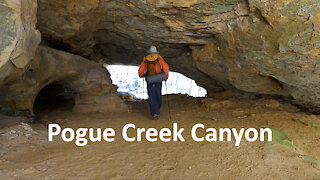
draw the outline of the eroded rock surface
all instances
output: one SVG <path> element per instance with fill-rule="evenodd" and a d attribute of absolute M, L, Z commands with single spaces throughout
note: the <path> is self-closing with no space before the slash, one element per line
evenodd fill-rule
<path fill-rule="evenodd" d="M 99 0 L 67 1 L 39 0 L 38 26 L 42 33 L 47 43 L 95 59 L 102 59 L 107 58 L 113 63 L 138 64 L 149 45 L 154 44 L 158 46 L 163 56 L 167 58 L 172 68 L 194 78 L 203 85 L 215 91 L 232 88 L 253 93 L 279 95 L 290 98 L 296 103 L 313 111 L 319 111 L 320 103 L 319 74 L 320 50 L 320 3 L 316 0 L 274 0 L 270 1 L 248 0 L 194 0 L 190 1 L 182 0 L 149 0 L 145 1 L 135 0 L 128 1 L 114 0 Z"/>
<path fill-rule="evenodd" d="M 9 79 L 0 87 L 0 106 L 4 111 L 23 114 L 24 115 L 32 115 L 34 102 L 41 89 L 50 84 L 55 83 L 60 84 L 70 89 L 76 93 L 74 111 L 81 112 L 122 112 L 127 111 L 127 107 L 116 93 L 115 87 L 111 83 L 107 70 L 101 65 L 78 56 L 49 48 L 43 46 L 39 46 L 34 58 L 26 71 L 20 75 L 19 73 L 15 73 L 11 74 Z"/>
<path fill-rule="evenodd" d="M 0 64 L 0 68 L 9 62 L 13 64 L 17 68 L 25 68 L 34 56 L 37 47 L 41 40 L 40 32 L 36 28 L 36 24 L 37 20 L 36 16 L 37 8 L 37 0 L 1 0 L 0 3 Z M 4 76 L 0 73 L 0 82 Z"/>
<path fill-rule="evenodd" d="M 221 82 L 232 85 L 238 89 L 250 92 L 256 92 L 268 94 L 277 94 L 292 97 L 295 102 L 306 107 L 310 107 L 314 111 L 319 111 L 320 104 L 319 67 L 320 58 L 319 49 L 320 46 L 318 25 L 315 19 L 320 12 L 320 3 L 317 1 L 290 1 L 271 1 L 263 3 L 259 3 L 255 1 L 249 1 L 250 5 L 250 10 L 259 12 L 263 20 L 255 22 L 253 16 L 243 19 L 238 23 L 233 25 L 232 31 L 217 36 L 218 42 L 202 48 L 196 48 L 193 55 L 197 63 L 197 67 L 203 71 L 208 72 L 213 77 L 219 77 Z"/>
<path fill-rule="evenodd" d="M 136 62 L 136 59 L 128 59 L 128 56 L 133 57 L 138 57 L 145 54 L 145 50 L 152 43 L 157 45 L 165 56 L 170 57 L 176 57 L 186 52 L 190 51 L 189 45 L 201 45 L 216 41 L 215 35 L 221 34 L 230 30 L 229 23 L 237 21 L 238 18 L 249 16 L 249 8 L 246 1 L 242 0 L 231 0 L 219 1 L 203 0 L 199 1 L 195 0 L 191 1 L 181 0 L 176 1 L 168 0 L 162 0 L 158 1 L 150 0 L 146 1 L 136 0 L 131 1 L 111 0 L 85 0 L 80 2 L 76 1 L 67 1 L 39 0 L 38 26 L 44 37 L 50 44 L 59 46 L 84 55 L 91 55 L 95 52 L 114 59 L 128 63 Z"/>

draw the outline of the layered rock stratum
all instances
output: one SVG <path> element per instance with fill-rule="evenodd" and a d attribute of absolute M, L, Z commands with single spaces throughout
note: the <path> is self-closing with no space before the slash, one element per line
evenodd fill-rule
<path fill-rule="evenodd" d="M 112 84 L 106 69 L 101 65 L 88 60 L 82 57 L 43 46 L 39 46 L 31 63 L 26 71 L 21 76 L 15 73 L 9 76 L 15 78 L 4 84 L 0 90 L 1 97 L 0 105 L 5 111 L 13 113 L 17 112 L 24 115 L 33 115 L 34 105 L 35 100 L 39 92 L 48 85 L 53 84 L 59 84 L 71 90 L 75 93 L 75 105 L 73 109 L 76 112 L 80 112 L 84 113 L 91 112 L 101 112 L 105 113 L 116 112 L 127 112 L 127 107 L 116 93 L 116 89 Z"/>
<path fill-rule="evenodd" d="M 320 2 L 316 0 L 272 0 L 268 1 L 254 0 L 115 0 L 90 0 L 74 1 L 38 0 L 37 27 L 42 35 L 42 43 L 48 46 L 79 55 L 94 61 L 100 61 L 112 64 L 139 64 L 147 49 L 152 44 L 158 47 L 162 55 L 169 63 L 171 68 L 193 78 L 201 85 L 207 88 L 209 93 L 230 89 L 257 94 L 279 95 L 303 108 L 313 112 L 320 112 Z M 27 4 L 34 4 L 34 1 L 29 0 Z M 13 28 L 13 25 L 6 25 Z M 14 0 L 6 0 L 10 2 Z M 9 33 L 6 37 L 10 37 Z"/>
<path fill-rule="evenodd" d="M 34 116 L 33 108 L 35 100 L 39 92 L 45 87 L 53 83 L 60 84 L 70 89 L 76 94 L 75 101 L 74 111 L 81 112 L 120 112 L 127 111 L 127 107 L 116 93 L 116 89 L 112 84 L 107 70 L 101 65 L 82 57 L 65 52 L 57 50 L 44 46 L 38 46 L 41 40 L 40 33 L 36 28 L 37 16 L 36 18 L 37 8 L 37 0 L 4 0 L 0 2 L 0 27 L 1 31 L 0 52 L 0 112 L 16 115 Z"/>

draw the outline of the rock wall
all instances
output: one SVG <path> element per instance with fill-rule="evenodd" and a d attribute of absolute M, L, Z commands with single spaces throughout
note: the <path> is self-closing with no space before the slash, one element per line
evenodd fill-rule
<path fill-rule="evenodd" d="M 16 68 L 25 68 L 33 57 L 37 47 L 40 42 L 41 38 L 40 32 L 36 28 L 37 16 L 36 18 L 37 6 L 37 0 L 0 0 L 0 40 L 0 68 L 10 61 Z M 0 81 L 2 80 L 3 76 L 0 75 Z"/>
<path fill-rule="evenodd" d="M 111 112 L 123 112 L 127 111 L 127 107 L 116 93 L 116 89 L 111 83 L 108 72 L 103 66 L 78 56 L 67 53 L 42 46 L 39 46 L 34 58 L 26 71 L 20 76 L 12 73 L 10 77 L 16 76 L 9 81 L 8 81 L 0 87 L 0 107 L 2 107 L 2 111 L 14 113 L 19 113 L 23 115 L 33 115 L 33 107 L 36 97 L 42 88 L 52 83 L 57 83 L 69 88 L 76 93 L 74 111 L 79 112 L 102 112 L 106 113 Z"/>
<path fill-rule="evenodd" d="M 37 17 L 37 0 L 0 0 L 0 102 L 0 112 L 4 112 L 17 115 L 33 115 L 33 107 L 35 99 L 42 88 L 52 83 L 59 83 L 71 89 L 76 93 L 74 111 L 81 112 L 123 112 L 128 110 L 123 101 L 117 96 L 115 87 L 111 83 L 109 75 L 103 66 L 76 55 L 56 50 L 43 46 L 38 46 L 41 40 L 40 32 L 36 29 Z"/>
<path fill-rule="evenodd" d="M 209 87 L 209 92 L 219 91 L 223 89 L 234 89 L 253 93 L 279 95 L 285 97 L 293 102 L 314 112 L 319 112 L 320 102 L 320 68 L 319 64 L 320 58 L 320 4 L 318 0 L 271 0 L 267 1 L 255 0 L 134 0 L 127 1 L 117 0 L 97 0 L 67 1 L 39 0 L 38 26 L 42 33 L 46 42 L 55 47 L 60 48 L 95 59 L 106 59 L 110 63 L 138 64 L 149 45 L 154 44 L 158 46 L 162 55 L 168 60 L 172 68 L 196 79 L 199 84 Z"/>
<path fill-rule="evenodd" d="M 193 57 L 197 64 L 197 68 L 214 78 L 218 78 L 220 82 L 223 82 L 243 91 L 266 94 L 272 94 L 285 96 L 293 98 L 293 102 L 314 112 L 319 112 L 320 102 L 320 68 L 319 64 L 320 60 L 320 32 L 319 25 L 320 5 L 319 1 L 304 1 L 300 0 L 282 1 L 274 1 L 262 2 L 249 0 L 250 16 L 245 18 L 240 18 L 235 22 L 230 24 L 231 29 L 227 32 L 216 36 L 217 42 L 209 44 L 204 47 L 193 47 Z"/>
<path fill-rule="evenodd" d="M 226 89 L 231 89 L 258 94 L 279 95 L 313 112 L 320 112 L 320 7 L 319 0 L 272 0 L 268 1 L 252 0 L 132 0 L 125 1 L 119 0 L 71 0 L 67 1 L 43 0 L 0 0 L 0 40 L 0 96 L 2 108 L 22 110 L 32 112 L 32 101 L 38 91 L 46 85 L 47 80 L 53 81 L 66 79 L 68 85 L 75 87 L 77 83 L 81 82 L 81 89 L 76 89 L 84 95 L 77 98 L 78 108 L 85 107 L 85 104 L 103 103 L 106 99 L 101 98 L 105 87 L 101 84 L 110 84 L 107 79 L 96 82 L 90 82 L 105 73 L 93 65 L 84 69 L 85 60 L 77 56 L 44 47 L 40 47 L 35 58 L 35 53 L 40 41 L 40 32 L 35 28 L 36 23 L 43 36 L 42 43 L 48 46 L 74 53 L 95 61 L 102 61 L 115 64 L 139 64 L 147 49 L 152 44 L 157 45 L 162 55 L 168 62 L 171 68 L 195 79 L 201 85 L 207 88 L 209 94 Z M 44 72 L 41 68 L 53 68 L 52 73 L 46 80 L 35 76 L 42 76 Z M 45 66 L 36 66 L 37 62 L 55 62 L 55 65 Z M 91 91 L 90 98 L 86 98 L 86 93 Z M 69 59 L 64 62 L 60 59 Z M 85 88 L 94 88 L 89 91 Z"/>

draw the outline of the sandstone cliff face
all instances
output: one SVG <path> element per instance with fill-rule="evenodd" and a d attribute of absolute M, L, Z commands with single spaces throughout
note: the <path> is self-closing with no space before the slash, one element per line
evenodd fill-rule
<path fill-rule="evenodd" d="M 0 102 L 0 112 L 8 112 L 12 114 L 33 115 L 33 110 L 34 102 L 41 89 L 52 83 L 57 83 L 69 88 L 76 93 L 74 111 L 83 112 L 122 112 L 128 110 L 123 101 L 117 96 L 115 87 L 111 83 L 109 75 L 103 66 L 76 55 L 71 54 L 56 50 L 43 46 L 38 47 L 41 40 L 40 32 L 36 29 L 37 15 L 37 0 L 0 0 Z"/>
<path fill-rule="evenodd" d="M 7 82 L 0 87 L 0 107 L 3 107 L 2 111 L 4 111 L 26 115 L 33 115 L 33 106 L 37 95 L 44 87 L 53 83 L 60 84 L 66 87 L 76 93 L 74 111 L 79 112 L 123 112 L 127 110 L 126 106 L 117 94 L 115 88 L 111 83 L 109 75 L 104 67 L 81 57 L 60 51 L 55 50 L 47 47 L 39 46 L 34 58 L 29 67 L 21 76 L 16 73 L 11 74 L 10 77 L 16 77 Z"/>
<path fill-rule="evenodd" d="M 110 63 L 139 64 L 149 45 L 154 44 L 158 46 L 162 55 L 169 63 L 172 69 L 183 73 L 190 77 L 195 78 L 199 84 L 206 87 L 210 93 L 227 89 L 235 89 L 251 93 L 280 95 L 289 99 L 293 102 L 315 112 L 320 112 L 320 56 L 320 3 L 316 0 L 275 0 L 269 1 L 247 0 L 157 0 L 133 0 L 129 1 L 109 0 L 56 1 L 52 0 L 39 0 L 37 17 L 36 19 L 37 5 L 36 0 L 1 0 L 0 5 L 1 20 L 0 63 L 0 80 L 1 98 L 6 100 L 8 91 L 4 89 L 10 84 L 10 88 L 16 86 L 12 92 L 18 93 L 18 89 L 25 86 L 14 85 L 19 84 L 34 64 L 32 60 L 40 40 L 40 34 L 35 27 L 38 18 L 38 26 L 43 36 L 43 43 L 56 48 L 75 53 L 93 60 L 103 60 Z M 28 102 L 20 107 L 5 101 L 1 102 L 12 109 L 31 109 L 32 97 Z M 43 80 L 29 77 L 36 84 L 43 84 Z M 54 73 L 48 79 L 56 79 L 58 75 Z M 43 87 L 39 86 L 33 90 L 35 94 Z M 89 98 L 83 98 L 77 101 L 84 103 Z M 94 98 L 90 100 L 96 102 L 100 98 Z M 73 74 L 63 76 L 64 79 Z M 100 96 L 99 91 L 93 91 Z M 78 70 L 75 66 L 74 73 Z M 39 51 L 44 51 L 41 47 Z M 54 61 L 59 61 L 59 57 Z"/>
<path fill-rule="evenodd" d="M 202 48 L 194 48 L 193 55 L 199 70 L 209 73 L 212 78 L 219 77 L 221 82 L 232 85 L 238 89 L 249 92 L 255 92 L 267 94 L 276 94 L 291 97 L 295 103 L 307 107 L 312 111 L 319 111 L 320 103 L 320 68 L 319 64 L 320 60 L 320 36 L 319 25 L 320 5 L 319 1 L 270 1 L 262 3 L 258 1 L 249 1 L 250 12 L 259 14 L 251 15 L 247 18 L 240 18 L 236 24 L 231 24 L 231 30 L 216 37 L 217 42 L 206 46 Z"/>
<path fill-rule="evenodd" d="M 10 61 L 17 68 L 24 68 L 30 61 L 34 56 L 37 47 L 41 40 L 40 33 L 36 28 L 36 24 L 37 20 L 36 16 L 37 8 L 37 0 L 0 0 L 0 40 L 0 68 Z M 2 76 L 0 74 L 0 81 L 2 80 Z"/>
<path fill-rule="evenodd" d="M 122 60 L 128 63 L 135 60 L 128 60 L 127 56 L 135 57 L 145 53 L 146 48 L 152 43 L 158 45 L 162 53 L 169 57 L 176 57 L 190 50 L 189 45 L 202 45 L 217 41 L 215 35 L 221 34 L 230 30 L 229 23 L 234 22 L 238 19 L 249 15 L 249 9 L 247 1 L 241 0 L 227 0 L 223 1 L 201 0 L 194 0 L 190 1 L 182 0 L 161 0 L 157 1 L 151 0 L 144 1 L 140 0 L 125 1 L 117 0 L 97 0 L 69 1 L 39 0 L 38 26 L 46 41 L 53 45 L 61 46 L 82 55 L 90 55 L 95 51 L 101 53 L 107 57 L 113 58 L 116 57 L 118 62 Z"/>
<path fill-rule="evenodd" d="M 136 0 L 125 1 L 119 0 L 97 0 L 67 1 L 39 0 L 38 26 L 42 33 L 45 41 L 53 46 L 96 59 L 108 58 L 112 63 L 138 64 L 148 46 L 154 44 L 158 46 L 163 56 L 167 58 L 172 68 L 196 79 L 202 85 L 216 91 L 223 89 L 236 89 L 247 92 L 278 95 L 290 98 L 296 103 L 308 108 L 313 111 L 319 111 L 320 103 L 320 68 L 319 64 L 320 58 L 320 4 L 318 0 L 273 0 L 269 1 L 253 0 Z"/>

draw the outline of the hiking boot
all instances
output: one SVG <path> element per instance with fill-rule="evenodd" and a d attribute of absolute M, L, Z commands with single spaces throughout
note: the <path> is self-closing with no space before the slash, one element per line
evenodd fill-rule
<path fill-rule="evenodd" d="M 152 120 L 159 120 L 159 115 L 153 115 Z"/>

